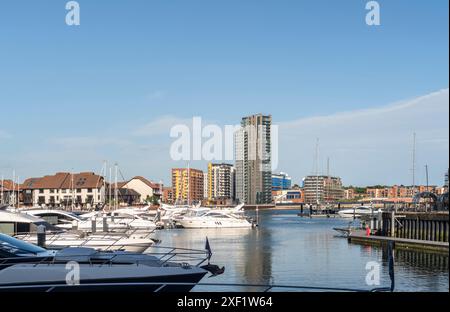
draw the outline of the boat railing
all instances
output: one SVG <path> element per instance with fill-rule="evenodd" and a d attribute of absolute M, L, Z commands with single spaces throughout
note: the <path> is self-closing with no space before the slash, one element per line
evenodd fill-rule
<path fill-rule="evenodd" d="M 109 239 L 117 237 L 118 239 L 123 238 L 129 238 L 135 235 L 142 235 L 142 238 L 150 238 L 150 235 L 154 234 L 156 229 L 142 231 L 141 229 L 131 229 L 124 233 L 118 232 L 102 232 L 104 231 L 86 233 L 86 232 L 76 230 L 60 231 L 46 231 L 46 241 L 52 241 L 59 238 L 62 235 L 72 235 L 76 236 L 80 238 L 86 238 L 105 239 Z M 19 232 L 14 236 L 23 240 L 31 239 L 32 237 L 37 236 L 38 232 L 36 231 L 30 231 L 26 232 Z"/>
<path fill-rule="evenodd" d="M 154 245 L 148 248 L 143 254 L 150 255 L 157 257 L 164 265 L 168 262 L 183 263 L 194 264 L 195 266 L 199 266 L 208 260 L 210 253 L 206 250 L 190 249 L 186 248 L 168 247 L 158 245 Z"/>
<path fill-rule="evenodd" d="M 158 246 L 151 246 L 144 253 L 134 252 L 126 252 L 126 255 L 131 256 L 135 255 L 137 256 L 146 255 L 155 257 L 159 261 L 159 265 L 163 266 L 169 263 L 175 263 L 179 265 L 183 265 L 200 266 L 208 260 L 210 253 L 206 250 L 201 250 L 181 248 Z M 65 259 L 63 254 L 61 258 L 55 257 L 23 256 L 7 258 L 0 258 L 0 271 L 3 266 L 9 266 L 13 263 L 14 264 L 22 263 L 23 264 L 31 264 L 36 266 L 42 264 L 59 264 L 71 261 L 70 258 L 76 259 L 78 257 L 86 257 L 85 254 L 71 254 Z M 108 254 L 108 247 L 106 247 L 97 255 L 95 254 L 89 257 L 89 264 L 104 266 L 102 265 L 123 264 L 119 262 L 114 263 L 114 260 L 122 254 Z M 131 264 L 140 265 L 139 261 L 124 263 Z M 117 244 L 112 247 L 120 249 L 120 245 Z M 140 246 L 142 245 L 137 243 L 136 246 Z M 128 243 L 126 246 L 130 246 Z"/>
<path fill-rule="evenodd" d="M 392 290 L 387 287 L 368 289 L 364 289 L 341 287 L 315 286 L 305 285 L 290 285 L 238 283 L 204 283 L 172 282 L 141 282 L 137 283 L 86 283 L 71 285 L 73 284 L 52 284 L 30 285 L 16 286 L 0 285 L 0 291 L 13 291 L 16 289 L 32 291 L 34 290 L 42 292 L 67 291 L 71 288 L 77 288 L 77 292 L 83 288 L 96 287 L 105 287 L 105 289 L 109 287 L 157 287 L 154 292 L 159 292 L 170 291 L 169 287 L 174 286 L 209 287 L 208 291 L 215 291 L 212 289 L 217 288 L 218 292 L 224 291 L 224 288 L 231 288 L 231 292 L 235 291 L 236 292 L 243 288 L 244 290 L 253 289 L 260 289 L 260 292 L 312 291 L 319 292 L 356 292 L 360 293 L 377 292 L 389 292 Z"/>

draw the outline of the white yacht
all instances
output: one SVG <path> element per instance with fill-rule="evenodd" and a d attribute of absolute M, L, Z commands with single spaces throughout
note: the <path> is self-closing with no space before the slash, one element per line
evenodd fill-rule
<path fill-rule="evenodd" d="M 2 233 L 10 235 L 23 234 L 23 233 L 36 232 L 39 225 L 45 226 L 48 231 L 62 231 L 47 222 L 43 219 L 29 215 L 21 213 L 17 213 L 6 210 L 0 210 L 0 233 Z"/>
<path fill-rule="evenodd" d="M 43 225 L 46 229 L 46 247 L 53 249 L 60 249 L 68 247 L 89 247 L 98 250 L 124 250 L 132 252 L 143 252 L 158 242 L 145 236 L 139 236 L 135 234 L 129 235 L 97 234 L 86 235 L 86 233 L 81 231 L 64 233 L 62 230 L 55 227 L 43 219 L 28 214 L 11 212 L 4 210 L 0 210 L 0 233 L 14 235 L 18 238 L 31 243 L 37 243 L 37 230 L 38 226 Z"/>
<path fill-rule="evenodd" d="M 106 216 L 109 224 L 113 225 L 112 226 L 120 224 L 121 225 L 125 225 L 131 229 L 136 230 L 151 231 L 156 229 L 156 223 L 143 217 L 146 211 L 141 210 L 127 209 L 119 209 L 114 211 L 106 212 L 92 212 L 78 216 L 85 220 L 91 220 L 92 218 L 96 218 L 102 220 L 103 217 Z"/>
<path fill-rule="evenodd" d="M 36 292 L 61 291 L 154 291 L 189 291 L 210 271 L 208 266 L 199 266 L 211 257 L 209 252 L 201 251 L 190 251 L 192 257 L 191 264 L 176 258 L 177 254 L 176 248 L 169 247 L 169 252 L 154 254 L 137 254 L 119 251 L 115 252 L 100 252 L 90 248 L 68 248 L 58 251 L 47 250 L 39 247 L 13 238 L 0 233 L 0 291 L 32 291 Z M 79 267 L 78 274 L 73 274 L 72 278 L 68 280 L 69 265 L 75 262 Z M 161 254 L 170 255 L 170 260 L 161 258 Z M 188 251 L 183 249 L 182 253 L 186 255 Z"/>
<path fill-rule="evenodd" d="M 371 206 L 366 206 L 360 205 L 362 206 L 356 206 L 352 208 L 349 209 L 345 209 L 338 211 L 338 215 L 343 218 L 358 218 L 362 216 L 370 215 L 374 215 L 382 211 L 380 210 L 382 209 L 376 209 Z"/>
<path fill-rule="evenodd" d="M 95 220 L 96 230 L 101 232 L 106 225 L 107 231 L 118 232 L 125 232 L 129 230 L 138 230 L 151 231 L 157 227 L 154 222 L 140 218 L 140 217 L 124 213 L 116 213 L 107 215 L 105 220 L 102 212 L 93 212 L 86 214 L 80 216 L 70 212 L 58 210 L 29 210 L 24 212 L 31 215 L 39 217 L 60 228 L 66 230 L 75 228 L 82 231 L 92 231 L 93 218 Z"/>
<path fill-rule="evenodd" d="M 253 225 L 248 219 L 241 215 L 229 210 L 221 210 L 203 209 L 194 209 L 189 211 L 184 215 L 180 217 L 175 222 L 180 225 L 184 228 L 251 228 Z"/>
<path fill-rule="evenodd" d="M 105 234 L 92 234 L 85 237 L 79 233 L 73 232 L 68 232 L 64 233 L 46 234 L 45 246 L 51 249 L 58 250 L 70 247 L 87 247 L 103 251 L 116 251 L 121 250 L 138 253 L 142 253 L 149 248 L 159 242 L 148 238 L 130 238 L 126 236 L 116 236 Z M 36 234 L 22 234 L 14 236 L 17 238 L 29 243 L 37 244 L 38 239 Z"/>

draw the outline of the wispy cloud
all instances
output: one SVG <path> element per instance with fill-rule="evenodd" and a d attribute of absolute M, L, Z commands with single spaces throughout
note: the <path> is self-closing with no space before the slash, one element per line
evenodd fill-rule
<path fill-rule="evenodd" d="M 146 98 L 147 100 L 152 102 L 153 101 L 160 100 L 166 97 L 167 93 L 166 91 L 162 90 L 156 90 L 146 95 Z"/>
<path fill-rule="evenodd" d="M 404 101 L 369 109 L 350 111 L 322 116 L 309 117 L 278 123 L 275 118 L 274 123 L 279 125 L 279 170 L 288 172 L 294 179 L 294 183 L 301 183 L 301 178 L 313 171 L 315 139 L 320 137 L 319 170 L 326 172 L 326 161 L 329 156 L 331 173 L 342 177 L 345 184 L 363 185 L 372 184 L 411 183 L 412 134 L 417 132 L 417 144 L 416 179 L 417 183 L 424 183 L 424 165 L 428 163 L 430 172 L 430 181 L 443 181 L 443 173 L 448 167 L 449 143 L 449 90 L 445 89 L 427 95 Z M 143 125 L 123 131 L 112 129 L 95 132 L 88 136 L 55 137 L 42 142 L 38 149 L 35 145 L 26 145 L 27 151 L 15 156 L 11 162 L 17 169 L 25 164 L 24 175 L 44 174 L 73 167 L 83 171 L 99 165 L 105 159 L 118 162 L 126 175 L 143 175 L 155 179 L 164 179 L 167 185 L 170 180 L 170 167 L 184 165 L 172 161 L 169 154 L 170 144 L 174 141 L 169 137 L 170 129 L 175 125 L 181 124 L 191 127 L 193 118 L 184 118 L 171 115 L 164 115 L 156 118 Z M 11 138 L 8 133 L 0 131 L 0 138 Z M 214 124 L 209 120 L 202 120 L 202 125 Z M 204 164 L 190 164 L 204 170 Z M 41 165 L 36 169 L 36 162 Z"/>
<path fill-rule="evenodd" d="M 316 138 L 320 138 L 320 166 L 322 171 L 326 171 L 326 158 L 331 157 L 332 172 L 345 178 L 347 182 L 357 183 L 369 180 L 381 182 L 390 182 L 395 181 L 407 183 L 410 178 L 412 139 L 413 132 L 417 132 L 418 164 L 429 162 L 435 164 L 436 179 L 448 165 L 449 97 L 449 90 L 446 89 L 413 99 L 371 109 L 351 111 L 324 116 L 306 118 L 280 123 L 280 165 L 293 174 L 301 177 L 312 172 L 314 148 Z"/>
<path fill-rule="evenodd" d="M 173 126 L 180 124 L 188 125 L 192 124 L 192 119 L 185 119 L 169 115 L 165 115 L 151 121 L 141 126 L 132 132 L 133 135 L 136 136 L 148 137 L 160 135 L 165 135 L 169 138 L 170 130 Z"/>
<path fill-rule="evenodd" d="M 0 129 L 0 139 L 11 139 L 12 137 L 12 135 L 7 132 Z"/>
<path fill-rule="evenodd" d="M 48 142 L 49 144 L 58 146 L 65 149 L 75 149 L 98 148 L 103 148 L 107 146 L 121 147 L 125 147 L 131 144 L 128 140 L 124 139 L 116 138 L 112 138 L 93 136 L 85 137 L 65 137 L 49 139 Z"/>

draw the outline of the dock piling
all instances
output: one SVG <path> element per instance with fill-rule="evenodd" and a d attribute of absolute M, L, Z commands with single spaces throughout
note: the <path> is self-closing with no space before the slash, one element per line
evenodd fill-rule
<path fill-rule="evenodd" d="M 45 248 L 46 244 L 46 227 L 43 225 L 39 225 L 37 228 L 37 245 L 40 247 Z"/>

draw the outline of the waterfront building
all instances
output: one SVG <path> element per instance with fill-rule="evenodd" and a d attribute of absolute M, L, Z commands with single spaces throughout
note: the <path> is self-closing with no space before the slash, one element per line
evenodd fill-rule
<path fill-rule="evenodd" d="M 299 204 L 304 202 L 304 198 L 303 191 L 300 189 L 289 189 L 285 190 L 280 190 L 272 191 L 272 196 L 275 204 Z"/>
<path fill-rule="evenodd" d="M 312 204 L 331 202 L 342 200 L 344 198 L 345 194 L 342 184 L 341 178 L 337 177 L 328 176 L 322 175 L 319 176 L 313 175 L 304 178 L 303 181 L 304 199 L 305 203 Z"/>
<path fill-rule="evenodd" d="M 203 171 L 197 169 L 187 168 L 172 168 L 172 185 L 174 194 L 174 201 L 177 203 L 185 203 L 200 202 L 203 200 L 204 192 L 204 175 Z"/>
<path fill-rule="evenodd" d="M 14 183 L 12 180 L 0 180 L 0 205 L 7 204 L 13 204 L 15 198 L 18 191 L 18 188 L 20 192 L 20 185 L 19 188 Z"/>
<path fill-rule="evenodd" d="M 162 202 L 168 204 L 172 204 L 175 202 L 174 197 L 174 191 L 173 187 L 163 187 L 162 200 Z"/>
<path fill-rule="evenodd" d="M 449 168 L 445 174 L 444 181 L 444 189 L 445 187 L 448 191 L 449 187 Z"/>
<path fill-rule="evenodd" d="M 347 200 L 351 200 L 355 199 L 356 195 L 354 194 L 356 194 L 354 189 L 350 188 L 344 191 L 344 198 Z"/>
<path fill-rule="evenodd" d="M 373 200 L 380 200 L 401 201 L 410 202 L 413 197 L 418 193 L 429 192 L 439 194 L 439 189 L 435 186 L 428 186 L 424 185 L 412 186 L 395 185 L 391 186 L 382 186 L 368 187 L 366 190 L 366 198 Z"/>
<path fill-rule="evenodd" d="M 137 176 L 125 182 L 121 182 L 117 185 L 119 189 L 128 189 L 133 190 L 139 194 L 140 194 L 139 199 L 139 204 L 143 204 L 150 201 L 154 196 L 159 197 L 161 196 L 161 185 L 153 182 L 141 176 Z"/>
<path fill-rule="evenodd" d="M 66 207 L 73 206 L 82 208 L 84 207 L 88 208 L 105 203 L 105 191 L 106 189 L 103 177 L 91 172 L 76 173 L 60 172 L 55 174 L 37 178 L 28 178 L 21 186 L 21 191 L 23 195 L 23 204 L 26 206 L 44 205 L 50 207 Z"/>
<path fill-rule="evenodd" d="M 249 204 L 270 204 L 272 200 L 271 165 L 271 129 L 272 117 L 269 115 L 258 114 L 242 118 L 240 130 L 236 131 L 234 139 L 235 149 L 236 187 L 236 198 L 239 202 Z"/>
<path fill-rule="evenodd" d="M 206 197 L 209 201 L 218 200 L 227 200 L 234 201 L 235 197 L 235 169 L 233 165 L 224 163 L 218 164 L 208 163 L 208 169 L 207 176 L 205 185 L 207 186 L 206 193 Z"/>
<path fill-rule="evenodd" d="M 108 198 L 106 202 L 112 203 L 110 204 L 113 205 L 115 201 L 117 195 L 117 206 L 129 206 L 141 204 L 141 196 L 138 192 L 133 189 L 129 188 L 124 188 L 122 187 L 124 182 L 123 182 L 119 184 L 118 183 L 117 194 L 114 185 L 112 185 L 111 192 L 111 196 L 110 201 Z M 107 194 L 107 199 L 109 195 L 110 194 Z"/>
<path fill-rule="evenodd" d="M 203 191 L 204 192 L 203 197 L 205 199 L 209 199 L 209 180 L 208 178 L 209 174 L 209 170 L 206 172 L 204 172 L 204 176 Z"/>
<path fill-rule="evenodd" d="M 277 174 L 272 174 L 272 191 L 285 190 L 287 190 L 291 188 L 292 180 L 286 173 L 281 172 Z"/>

